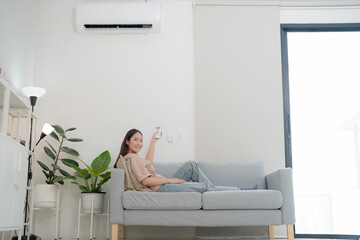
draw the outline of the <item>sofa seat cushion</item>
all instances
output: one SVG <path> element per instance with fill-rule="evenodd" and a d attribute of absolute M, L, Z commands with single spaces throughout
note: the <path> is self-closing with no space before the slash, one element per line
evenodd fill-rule
<path fill-rule="evenodd" d="M 161 192 L 145 192 L 129 191 L 125 191 L 122 196 L 122 201 L 124 209 L 131 209 L 164 210 L 197 210 L 202 208 L 201 194 L 196 192 L 169 192 L 165 193 Z"/>
<path fill-rule="evenodd" d="M 203 209 L 213 210 L 216 209 L 220 210 L 231 209 L 239 209 L 243 210 L 252 209 L 277 209 L 281 208 L 283 204 L 283 200 L 281 192 L 276 190 L 245 190 L 241 191 L 216 191 L 206 192 L 202 194 Z"/>

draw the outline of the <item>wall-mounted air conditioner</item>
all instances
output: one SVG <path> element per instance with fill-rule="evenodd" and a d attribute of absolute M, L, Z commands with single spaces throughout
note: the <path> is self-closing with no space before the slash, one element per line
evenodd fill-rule
<path fill-rule="evenodd" d="M 160 3 L 132 3 L 110 2 L 86 2 L 82 3 L 78 3 L 76 7 L 76 24 L 79 33 L 156 33 L 160 32 Z"/>

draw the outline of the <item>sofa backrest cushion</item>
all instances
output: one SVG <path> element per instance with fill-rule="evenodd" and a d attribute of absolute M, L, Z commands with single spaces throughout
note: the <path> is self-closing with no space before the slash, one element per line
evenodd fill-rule
<path fill-rule="evenodd" d="M 214 185 L 223 186 L 251 187 L 257 184 L 259 189 L 266 189 L 265 170 L 265 166 L 264 162 L 246 163 L 222 163 L 202 162 L 198 162 L 198 165 L 200 168 Z"/>
<path fill-rule="evenodd" d="M 265 174 L 265 166 L 264 162 L 248 163 L 222 163 L 202 162 L 198 162 L 199 167 L 212 182 L 214 184 L 220 186 L 251 187 L 258 183 L 258 189 L 266 189 Z M 154 162 L 153 164 L 158 173 L 164 176 L 164 177 L 171 178 L 183 163 L 183 162 L 164 163 Z"/>
<path fill-rule="evenodd" d="M 166 163 L 158 162 L 154 162 L 153 165 L 157 172 L 158 173 L 167 178 L 171 178 L 184 162 L 170 162 Z"/>

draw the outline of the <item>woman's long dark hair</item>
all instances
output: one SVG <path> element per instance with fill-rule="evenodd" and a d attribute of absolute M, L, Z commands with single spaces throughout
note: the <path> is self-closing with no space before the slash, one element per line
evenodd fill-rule
<path fill-rule="evenodd" d="M 129 151 L 129 147 L 126 142 L 126 141 L 130 141 L 131 138 L 134 134 L 139 133 L 142 135 L 143 135 L 139 130 L 135 129 L 130 129 L 125 136 L 121 145 L 119 154 L 115 163 L 113 167 L 116 168 L 116 165 L 120 157 L 121 156 L 125 156 Z"/>

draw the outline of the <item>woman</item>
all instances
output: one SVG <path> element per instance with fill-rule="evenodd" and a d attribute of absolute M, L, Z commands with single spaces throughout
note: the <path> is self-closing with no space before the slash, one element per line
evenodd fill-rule
<path fill-rule="evenodd" d="M 172 178 L 166 178 L 157 173 L 152 164 L 154 156 L 155 145 L 158 139 L 154 137 L 157 135 L 158 131 L 153 134 L 145 160 L 138 155 L 143 146 L 143 135 L 138 129 L 131 129 L 126 134 L 122 143 L 118 159 L 122 155 L 127 160 L 131 157 L 131 166 L 134 174 L 140 183 L 148 187 L 155 192 L 198 192 L 202 193 L 206 191 L 242 190 L 238 187 L 218 186 L 214 186 L 201 170 L 199 168 L 195 161 L 191 161 L 185 162 L 177 171 Z M 252 188 L 247 188 L 247 190 L 257 189 L 257 184 Z M 116 162 L 114 166 L 115 168 L 117 163 Z"/>

